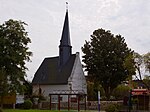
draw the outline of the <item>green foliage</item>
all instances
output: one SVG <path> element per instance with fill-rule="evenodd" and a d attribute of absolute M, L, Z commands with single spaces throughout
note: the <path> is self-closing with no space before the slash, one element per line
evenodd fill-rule
<path fill-rule="evenodd" d="M 4 112 L 3 111 L 0 107 L 0 112 Z"/>
<path fill-rule="evenodd" d="M 45 101 L 46 99 L 43 94 L 44 93 L 39 94 L 35 94 L 33 93 L 31 97 L 31 101 L 32 101 L 34 105 L 36 101 L 35 99 L 37 99 L 38 103 L 42 102 L 40 101 Z"/>
<path fill-rule="evenodd" d="M 24 92 L 24 96 L 25 94 L 28 98 L 29 97 L 32 95 L 32 83 L 30 81 L 26 80 L 24 82 L 25 89 Z"/>
<path fill-rule="evenodd" d="M 136 74 L 136 78 L 137 78 L 141 80 L 142 80 L 141 72 L 141 68 L 143 63 L 143 57 L 139 54 L 135 52 L 134 51 L 134 56 L 133 54 L 135 62 L 135 66 L 139 76 L 139 78 L 138 77 Z"/>
<path fill-rule="evenodd" d="M 124 98 L 125 96 L 129 96 L 129 92 L 130 88 L 129 86 L 126 86 L 122 84 L 120 85 L 118 85 L 117 88 L 114 89 L 112 95 L 116 98 L 114 99 L 120 100 Z"/>
<path fill-rule="evenodd" d="M 145 74 L 143 81 L 147 83 L 149 83 L 150 86 L 150 76 L 146 75 Z"/>
<path fill-rule="evenodd" d="M 148 71 L 150 74 L 150 52 L 147 53 L 143 55 L 145 67 L 147 72 Z"/>
<path fill-rule="evenodd" d="M 26 60 L 27 61 L 30 61 L 30 56 L 33 54 L 29 51 L 28 44 L 29 43 L 31 43 L 31 41 L 29 37 L 28 38 L 28 34 L 25 30 L 24 26 L 27 25 L 27 24 L 21 21 L 13 20 L 11 19 L 7 21 L 4 24 L 0 25 L 0 77 L 0 84 L 3 89 L 7 91 L 2 91 L 1 95 L 10 92 L 23 92 L 23 88 L 24 88 L 20 81 L 22 81 L 24 80 L 25 72 L 27 69 L 25 65 Z"/>
<path fill-rule="evenodd" d="M 131 101 L 132 104 L 137 104 L 138 102 L 138 98 L 132 98 Z"/>
<path fill-rule="evenodd" d="M 149 90 L 150 87 L 150 76 L 146 75 L 145 74 L 143 81 L 143 82 Z"/>
<path fill-rule="evenodd" d="M 150 54 L 148 51 L 148 53 L 141 55 L 137 53 L 134 53 L 134 59 L 136 64 L 135 65 L 137 72 L 139 76 L 139 79 L 137 75 L 134 76 L 138 79 L 136 80 L 140 80 L 142 84 L 143 83 L 146 87 L 148 90 L 150 88 L 148 78 L 148 76 L 145 76 L 143 80 L 142 77 L 142 72 L 141 71 L 144 66 L 145 70 L 146 71 L 150 73 Z"/>
<path fill-rule="evenodd" d="M 41 95 L 37 98 L 40 98 L 38 100 L 39 104 L 41 101 L 45 101 L 46 100 L 44 96 L 45 95 Z"/>
<path fill-rule="evenodd" d="M 23 105 L 24 109 L 31 109 L 33 105 L 34 104 L 30 101 L 32 100 L 26 99 L 28 100 L 25 100 Z"/>
<path fill-rule="evenodd" d="M 128 57 L 133 54 L 133 51 L 127 47 L 127 43 L 126 45 L 125 40 L 121 35 L 118 35 L 114 36 L 110 31 L 106 31 L 103 29 L 97 29 L 99 30 L 95 30 L 91 36 L 91 37 L 90 41 L 86 41 L 83 47 L 82 48 L 83 53 L 84 53 L 83 57 L 83 61 L 85 64 L 85 70 L 88 71 L 88 76 L 93 78 L 94 81 L 99 83 L 103 88 L 105 92 L 107 99 L 109 99 L 112 92 L 114 88 L 115 88 L 130 75 L 129 72 L 128 68 L 125 63 L 127 58 Z M 130 66 L 133 67 L 135 66 Z M 133 73 L 134 69 L 132 72 Z"/>
<path fill-rule="evenodd" d="M 7 78 L 5 76 L 6 75 L 6 72 L 3 69 L 0 70 L 0 96 L 4 96 L 5 94 L 7 94 L 7 91 L 8 91 L 8 83 L 7 83 Z M 2 103 L 0 102 L 0 104 Z M 1 98 L 2 98 L 2 97 Z M 1 101 L 1 100 L 0 100 Z"/>
<path fill-rule="evenodd" d="M 136 65 L 135 63 L 136 67 L 136 69 L 139 75 L 140 80 L 142 80 L 141 68 L 142 68 L 144 64 L 145 70 L 146 72 L 147 70 L 150 74 L 150 52 L 147 53 L 142 55 L 141 55 L 137 53 L 134 53 L 134 57 Z M 137 75 L 136 78 L 138 78 Z"/>
<path fill-rule="evenodd" d="M 94 101 L 96 98 L 95 99 L 96 93 L 94 90 L 94 83 L 92 83 L 89 81 L 87 81 L 87 100 L 90 101 Z"/>
<path fill-rule="evenodd" d="M 119 112 L 119 106 L 116 104 L 110 104 L 110 106 L 109 104 L 105 110 L 107 112 Z"/>
<path fill-rule="evenodd" d="M 87 97 L 88 101 L 96 101 L 98 98 L 98 91 L 102 92 L 101 93 L 101 97 L 104 93 L 104 90 L 103 89 L 100 85 L 95 82 L 96 83 L 88 81 L 87 82 Z"/>
<path fill-rule="evenodd" d="M 128 82 L 130 80 L 132 80 L 132 76 L 136 74 L 136 68 L 135 63 L 136 65 L 134 58 L 135 57 L 131 54 L 129 55 L 125 58 L 124 62 L 123 66 L 124 64 L 124 69 L 125 67 L 127 71 L 126 72 L 128 75 L 128 79 L 127 77 Z"/>

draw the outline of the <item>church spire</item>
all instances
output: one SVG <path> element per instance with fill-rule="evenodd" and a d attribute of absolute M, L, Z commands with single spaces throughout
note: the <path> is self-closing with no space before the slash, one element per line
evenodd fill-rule
<path fill-rule="evenodd" d="M 69 26 L 68 11 L 68 5 L 67 7 L 68 3 L 66 1 L 66 12 L 64 24 L 61 38 L 59 48 L 59 64 L 60 66 L 65 64 L 68 60 L 69 59 L 72 52 L 72 47 L 70 41 L 70 37 Z"/>
<path fill-rule="evenodd" d="M 66 12 L 68 12 L 68 2 L 66 2 Z"/>

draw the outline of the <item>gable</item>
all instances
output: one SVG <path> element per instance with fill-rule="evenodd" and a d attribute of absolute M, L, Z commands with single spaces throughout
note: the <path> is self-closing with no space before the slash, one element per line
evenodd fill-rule
<path fill-rule="evenodd" d="M 44 60 L 36 72 L 33 79 L 32 84 L 49 84 L 53 85 L 66 84 L 68 83 L 68 78 L 70 77 L 73 67 L 76 55 L 74 54 L 72 55 L 71 55 L 69 59 L 65 65 L 60 67 L 59 66 L 59 57 L 57 57 L 45 58 Z"/>
<path fill-rule="evenodd" d="M 69 81 L 70 81 L 72 85 L 72 89 L 75 90 L 81 91 L 79 92 L 82 93 L 87 94 L 87 86 L 85 77 L 81 62 L 80 60 L 79 53 L 76 53 L 76 58 L 74 64 L 74 65 L 71 76 L 69 77 Z"/>

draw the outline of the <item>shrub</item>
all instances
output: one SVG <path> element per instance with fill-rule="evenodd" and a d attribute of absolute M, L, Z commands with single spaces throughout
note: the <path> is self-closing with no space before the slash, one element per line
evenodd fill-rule
<path fill-rule="evenodd" d="M 38 101 L 38 103 L 41 103 L 41 101 L 45 101 L 46 100 L 44 96 L 42 95 L 40 95 Z"/>
<path fill-rule="evenodd" d="M 0 107 L 0 112 L 3 112 L 1 108 Z"/>
<path fill-rule="evenodd" d="M 29 100 L 25 100 L 23 105 L 24 109 L 31 109 L 33 105 L 34 104 L 30 101 L 32 100 L 27 99 Z"/>
<path fill-rule="evenodd" d="M 132 104 L 137 104 L 138 103 L 138 99 L 136 98 L 132 98 L 131 100 Z"/>
<path fill-rule="evenodd" d="M 40 101 L 45 101 L 46 99 L 43 94 L 39 95 L 32 95 L 31 100 L 33 103 L 34 105 L 36 103 L 36 99 L 38 99 L 38 103 L 42 102 Z"/>
<path fill-rule="evenodd" d="M 101 100 L 104 101 L 108 100 L 107 99 L 107 97 L 105 96 L 101 96 Z"/>
<path fill-rule="evenodd" d="M 117 87 L 113 90 L 112 96 L 114 96 L 117 100 L 121 100 L 122 99 L 126 96 L 129 96 L 129 92 L 130 88 L 129 87 L 122 84 L 121 85 L 117 85 L 119 86 Z"/>
<path fill-rule="evenodd" d="M 109 104 L 105 110 L 107 112 L 119 112 L 118 107 L 119 109 L 119 106 L 114 104 L 110 104 L 110 106 Z"/>

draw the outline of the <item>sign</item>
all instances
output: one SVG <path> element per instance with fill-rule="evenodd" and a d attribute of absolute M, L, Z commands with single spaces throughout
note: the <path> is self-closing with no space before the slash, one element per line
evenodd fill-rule
<path fill-rule="evenodd" d="M 100 112 L 100 91 L 98 91 L 98 112 Z"/>
<path fill-rule="evenodd" d="M 3 104 L 15 104 L 16 102 L 16 95 L 6 95 L 8 96 L 4 96 L 3 99 Z M 0 97 L 0 99 L 1 99 L 1 98 Z"/>
<path fill-rule="evenodd" d="M 23 103 L 24 103 L 24 95 L 17 95 L 16 98 L 16 104 Z"/>

